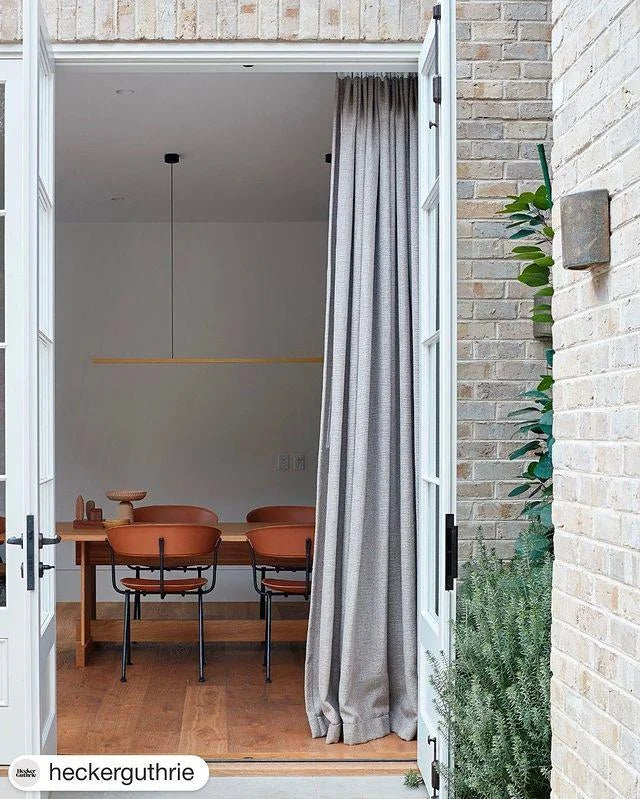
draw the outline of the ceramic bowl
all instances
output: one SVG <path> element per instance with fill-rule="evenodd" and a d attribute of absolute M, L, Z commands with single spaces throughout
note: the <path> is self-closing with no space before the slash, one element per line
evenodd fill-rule
<path fill-rule="evenodd" d="M 145 498 L 147 494 L 147 491 L 138 491 L 116 490 L 110 490 L 104 493 L 109 500 L 121 502 L 132 502 L 139 501 Z"/>

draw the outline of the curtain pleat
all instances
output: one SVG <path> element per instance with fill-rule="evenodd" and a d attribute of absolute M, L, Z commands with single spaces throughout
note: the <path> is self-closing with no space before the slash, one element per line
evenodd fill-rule
<path fill-rule="evenodd" d="M 350 76 L 337 80 L 333 146 L 324 371 L 314 566 L 305 677 L 306 707 L 313 736 L 357 744 L 394 732 L 406 740 L 415 737 L 417 727 L 416 624 L 416 562 L 413 369 L 418 237 L 417 81 L 414 76 Z"/>

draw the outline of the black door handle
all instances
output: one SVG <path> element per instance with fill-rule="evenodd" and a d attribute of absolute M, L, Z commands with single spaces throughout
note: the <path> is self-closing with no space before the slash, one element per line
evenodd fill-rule
<path fill-rule="evenodd" d="M 17 545 L 21 547 L 22 549 L 23 545 L 23 538 L 22 536 L 19 536 L 15 537 L 11 537 L 7 539 L 6 540 L 6 544 L 13 545 Z"/>
<path fill-rule="evenodd" d="M 39 534 L 39 548 L 41 549 L 47 545 L 54 545 L 60 543 L 61 539 L 60 535 L 56 535 L 50 538 L 45 537 L 41 534 Z"/>

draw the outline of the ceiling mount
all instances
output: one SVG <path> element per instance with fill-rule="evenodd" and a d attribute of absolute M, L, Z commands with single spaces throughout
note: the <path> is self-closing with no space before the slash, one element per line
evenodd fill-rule
<path fill-rule="evenodd" d="M 166 153 L 164 156 L 164 162 L 168 164 L 175 164 L 179 163 L 180 159 L 180 155 L 176 153 Z"/>

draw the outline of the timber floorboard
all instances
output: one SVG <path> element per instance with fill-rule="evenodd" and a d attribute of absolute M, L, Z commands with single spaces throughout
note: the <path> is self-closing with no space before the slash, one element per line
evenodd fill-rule
<path fill-rule="evenodd" d="M 231 770 L 260 761 L 323 762 L 337 770 L 337 761 L 371 761 L 363 766 L 371 772 L 373 761 L 387 761 L 391 770 L 403 771 L 416 756 L 416 742 L 405 742 L 394 735 L 357 746 L 331 745 L 310 736 L 303 698 L 304 644 L 282 643 L 274 645 L 272 663 L 272 684 L 265 684 L 262 666 L 263 650 L 258 643 L 209 643 L 206 647 L 206 683 L 198 683 L 196 644 L 133 644 L 127 683 L 120 683 L 120 645 L 98 644 L 87 667 L 80 669 L 75 667 L 75 625 L 79 615 L 78 603 L 58 603 L 58 752 L 62 754 L 129 754 L 192 753 L 214 761 L 228 761 Z M 195 616 L 196 606 L 192 603 L 142 603 L 142 618 L 188 618 Z M 205 612 L 209 619 L 256 618 L 257 603 L 247 603 L 206 603 Z M 274 618 L 305 618 L 306 603 L 274 602 Z M 98 603 L 97 618 L 121 619 L 122 603 Z"/>

